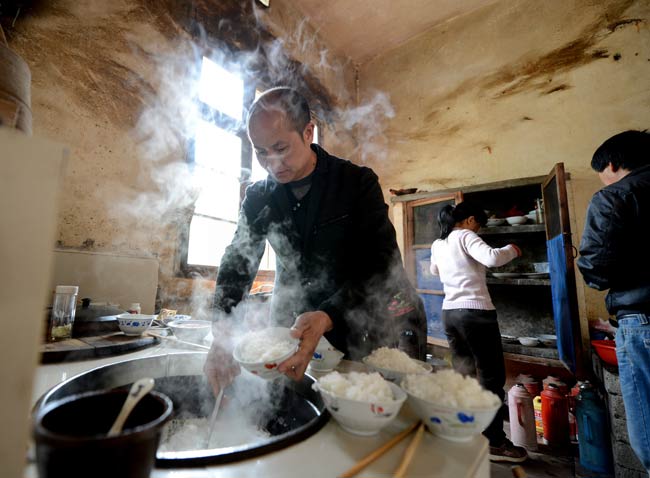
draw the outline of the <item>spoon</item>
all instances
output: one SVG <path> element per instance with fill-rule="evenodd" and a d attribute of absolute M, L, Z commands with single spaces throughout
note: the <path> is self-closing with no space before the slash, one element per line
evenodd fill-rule
<path fill-rule="evenodd" d="M 108 432 L 107 436 L 112 437 L 117 435 L 121 432 L 125 422 L 133 409 L 137 404 L 154 386 L 154 378 L 143 378 L 134 382 L 124 403 L 116 419 Z"/>

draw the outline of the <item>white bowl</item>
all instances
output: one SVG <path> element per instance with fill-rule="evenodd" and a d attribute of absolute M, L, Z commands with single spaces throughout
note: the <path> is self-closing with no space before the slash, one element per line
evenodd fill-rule
<path fill-rule="evenodd" d="M 372 364 L 368 359 L 368 357 L 364 357 L 361 361 L 365 364 L 373 371 L 380 373 L 386 380 L 393 382 L 399 385 L 404 377 L 409 374 L 396 370 L 380 367 Z M 421 367 L 421 371 L 414 375 L 428 374 L 432 372 L 433 368 L 432 365 L 422 361 L 410 358 L 412 361 Z"/>
<path fill-rule="evenodd" d="M 537 346 L 539 343 L 539 339 L 535 337 L 519 337 L 518 339 L 521 345 L 528 346 Z"/>
<path fill-rule="evenodd" d="M 500 218 L 492 218 L 487 220 L 487 224 L 485 224 L 489 227 L 499 226 L 504 224 L 506 223 L 506 219 Z"/>
<path fill-rule="evenodd" d="M 419 398 L 405 389 L 408 396 L 408 403 L 412 410 L 427 426 L 433 434 L 450 441 L 461 442 L 466 442 L 482 432 L 493 420 L 501 404 L 483 409 L 445 406 Z"/>
<path fill-rule="evenodd" d="M 338 350 L 330 344 L 325 337 L 321 337 L 316 349 L 313 354 L 312 358 L 309 365 L 313 371 L 322 372 L 330 372 L 337 366 L 345 354 Z"/>
<path fill-rule="evenodd" d="M 246 335 L 238 342 L 233 351 L 233 357 L 239 364 L 242 367 L 251 373 L 265 379 L 270 380 L 276 379 L 282 375 L 277 369 L 278 365 L 293 355 L 298 348 L 299 340 L 291 337 L 289 328 L 281 327 L 272 327 L 264 330 L 269 334 L 270 340 L 288 340 L 295 344 L 294 348 L 288 352 L 280 356 L 267 358 L 263 361 L 247 361 L 242 359 L 242 349 L 246 343 L 246 339 L 251 335 Z"/>
<path fill-rule="evenodd" d="M 367 402 L 343 398 L 332 394 L 318 386 L 318 381 L 313 386 L 320 392 L 327 409 L 334 418 L 343 429 L 355 435 L 368 436 L 375 435 L 383 428 L 392 422 L 398 414 L 407 397 L 406 393 L 396 384 L 388 382 L 393 394 L 393 400 L 382 402 Z"/>
<path fill-rule="evenodd" d="M 174 320 L 167 323 L 167 325 L 177 338 L 186 342 L 201 343 L 205 337 L 209 334 L 212 326 L 212 322 L 205 320 Z"/>
<path fill-rule="evenodd" d="M 506 220 L 510 225 L 520 225 L 525 224 L 528 220 L 529 219 L 525 216 L 510 216 L 512 217 L 507 217 Z"/>
<path fill-rule="evenodd" d="M 543 335 L 538 335 L 537 337 L 541 343 L 545 346 L 550 347 L 556 347 L 557 345 L 557 337 L 556 335 L 546 334 L 541 334 Z"/>
<path fill-rule="evenodd" d="M 145 332 L 149 328 L 156 317 L 155 315 L 135 314 L 124 313 L 116 316 L 120 330 L 125 334 L 131 336 L 138 336 Z"/>

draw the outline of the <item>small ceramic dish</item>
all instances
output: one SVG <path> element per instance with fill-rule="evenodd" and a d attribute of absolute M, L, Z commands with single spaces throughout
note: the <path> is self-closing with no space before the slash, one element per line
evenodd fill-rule
<path fill-rule="evenodd" d="M 535 337 L 519 337 L 518 340 L 521 345 L 533 347 L 538 345 L 539 343 L 539 339 Z"/>
<path fill-rule="evenodd" d="M 133 336 L 138 336 L 144 333 L 149 328 L 156 317 L 155 315 L 135 314 L 124 313 L 116 316 L 120 330 L 126 335 Z"/>
<path fill-rule="evenodd" d="M 506 221 L 511 225 L 521 225 L 526 224 L 526 223 L 529 219 L 525 216 L 513 216 L 506 218 Z"/>

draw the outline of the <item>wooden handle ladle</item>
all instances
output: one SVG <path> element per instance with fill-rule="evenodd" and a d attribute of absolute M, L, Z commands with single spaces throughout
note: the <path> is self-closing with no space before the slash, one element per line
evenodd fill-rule
<path fill-rule="evenodd" d="M 137 404 L 147 393 L 153 389 L 154 385 L 154 378 L 143 378 L 134 382 L 124 403 L 115 421 L 107 434 L 108 437 L 113 437 L 117 435 L 121 432 L 125 422 L 133 409 Z"/>

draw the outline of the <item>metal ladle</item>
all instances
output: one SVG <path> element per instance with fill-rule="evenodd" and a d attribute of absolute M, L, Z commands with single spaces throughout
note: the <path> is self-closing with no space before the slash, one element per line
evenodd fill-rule
<path fill-rule="evenodd" d="M 124 403 L 116 419 L 108 432 L 107 436 L 112 437 L 117 435 L 121 432 L 125 422 L 135 406 L 147 393 L 153 389 L 154 385 L 154 378 L 143 378 L 134 382 Z"/>

